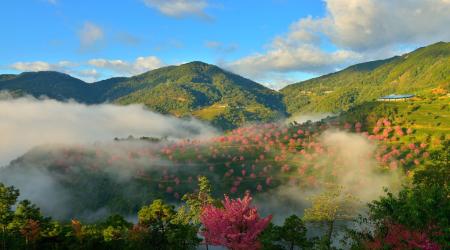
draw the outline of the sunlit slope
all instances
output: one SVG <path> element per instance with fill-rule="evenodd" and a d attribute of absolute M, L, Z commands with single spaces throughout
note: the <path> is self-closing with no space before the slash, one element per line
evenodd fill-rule
<path fill-rule="evenodd" d="M 439 140 L 450 139 L 450 96 L 444 95 L 429 95 L 428 97 L 420 98 L 415 98 L 411 100 L 403 102 L 368 102 L 351 108 L 347 111 L 342 113 L 338 118 L 332 118 L 344 122 L 352 122 L 359 121 L 365 124 L 370 131 L 375 127 L 378 119 L 383 118 L 391 120 L 401 126 L 408 127 L 414 134 L 414 138 L 406 137 L 413 141 L 425 141 L 432 144 L 439 144 Z"/>
<path fill-rule="evenodd" d="M 410 53 L 384 60 L 369 62 L 355 65 L 338 72 L 290 85 L 281 90 L 289 113 L 316 112 L 337 112 L 348 109 L 352 106 L 375 100 L 381 96 L 394 93 L 403 93 L 420 94 L 434 88 L 440 87 L 448 91 L 450 84 L 450 43 L 441 42 L 418 49 Z"/>
<path fill-rule="evenodd" d="M 127 82 L 120 84 L 117 88 L 127 87 L 133 89 L 133 92 L 118 99 L 116 103 L 125 104 L 142 103 L 151 109 L 161 113 L 165 113 L 180 116 L 193 115 L 201 119 L 213 122 L 217 126 L 225 128 L 232 128 L 248 122 L 263 121 L 270 121 L 282 117 L 286 114 L 281 94 L 250 80 L 223 70 L 216 66 L 200 62 L 193 62 L 182 65 L 165 67 L 133 77 Z"/>

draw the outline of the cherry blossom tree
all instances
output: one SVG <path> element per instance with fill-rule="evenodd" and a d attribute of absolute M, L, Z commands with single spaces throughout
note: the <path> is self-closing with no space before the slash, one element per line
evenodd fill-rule
<path fill-rule="evenodd" d="M 200 218 L 204 226 L 204 230 L 202 234 L 205 238 L 206 242 L 212 245 L 218 245 L 226 247 L 233 250 L 246 249 L 259 249 L 261 246 L 257 238 L 260 234 L 268 225 L 272 217 L 271 215 L 265 218 L 261 218 L 258 213 L 257 208 L 251 205 L 252 198 L 248 193 L 243 199 L 230 199 L 227 195 L 222 202 L 223 208 L 218 208 L 212 205 L 208 205 L 204 207 Z"/>

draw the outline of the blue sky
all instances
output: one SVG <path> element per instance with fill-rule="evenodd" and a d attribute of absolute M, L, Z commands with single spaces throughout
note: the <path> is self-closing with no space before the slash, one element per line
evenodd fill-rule
<path fill-rule="evenodd" d="M 17 73 L 23 71 L 54 70 L 62 71 L 91 82 L 113 76 L 138 74 L 161 66 L 198 60 L 215 64 L 263 83 L 274 88 L 280 88 L 286 84 L 337 70 L 354 63 L 386 57 L 405 52 L 420 46 L 442 40 L 449 41 L 450 34 L 445 24 L 450 23 L 450 0 L 425 0 L 421 1 L 405 0 L 394 1 L 384 0 L 248 0 L 244 1 L 224 0 L 134 0 L 107 1 L 69 0 L 16 0 L 1 2 L 0 28 L 3 34 L 0 40 L 0 73 Z"/>

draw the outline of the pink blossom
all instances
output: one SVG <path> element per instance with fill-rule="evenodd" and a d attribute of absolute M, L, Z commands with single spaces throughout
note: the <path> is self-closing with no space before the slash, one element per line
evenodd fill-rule
<path fill-rule="evenodd" d="M 261 249 L 261 245 L 258 239 L 259 234 L 267 227 L 272 217 L 260 218 L 256 208 L 251 205 L 252 198 L 248 194 L 242 199 L 231 199 L 225 195 L 225 199 L 222 203 L 224 208 L 217 208 L 211 205 L 208 205 L 203 208 L 200 219 L 205 229 L 201 234 L 205 237 L 205 242 L 209 244 L 223 246 L 235 250 Z"/>
<path fill-rule="evenodd" d="M 376 126 L 378 127 L 374 127 L 373 129 L 373 133 L 376 134 L 380 131 L 380 127 Z"/>
<path fill-rule="evenodd" d="M 282 171 L 285 172 L 289 172 L 290 169 L 288 165 L 286 163 L 284 166 L 283 164 Z"/>

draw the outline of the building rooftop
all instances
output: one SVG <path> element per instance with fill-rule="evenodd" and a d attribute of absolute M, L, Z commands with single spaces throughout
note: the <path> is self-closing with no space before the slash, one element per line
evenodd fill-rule
<path fill-rule="evenodd" d="M 392 94 L 378 98 L 381 99 L 398 99 L 411 98 L 415 96 L 416 95 L 410 94 L 399 94 L 401 95 L 395 94 Z"/>

